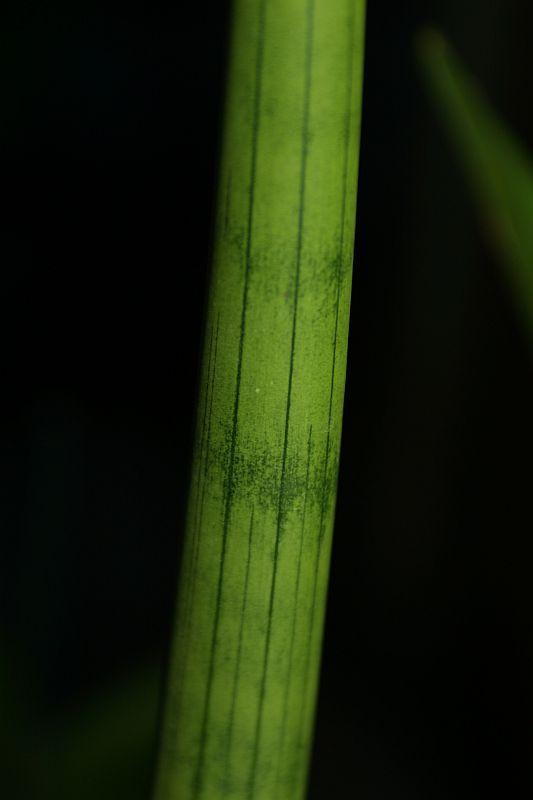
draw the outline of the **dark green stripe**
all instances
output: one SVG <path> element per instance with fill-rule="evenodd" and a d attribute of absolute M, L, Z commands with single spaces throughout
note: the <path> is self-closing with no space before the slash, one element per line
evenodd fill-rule
<path fill-rule="evenodd" d="M 318 544 L 315 565 L 310 619 L 307 663 L 304 678 L 299 728 L 299 736 L 300 746 L 304 745 L 302 741 L 306 698 L 308 689 L 312 647 L 314 636 L 318 576 L 321 557 L 322 544 L 325 533 L 324 526 L 325 515 L 328 497 L 328 473 L 331 439 L 331 426 L 337 355 L 337 342 L 341 285 L 341 272 L 343 260 L 346 214 L 348 165 L 352 109 L 352 99 L 354 83 L 355 31 L 354 20 L 351 16 L 348 27 L 349 37 L 349 71 L 347 95 L 347 105 L 344 138 L 344 151 L 343 182 L 341 210 L 341 226 L 337 264 L 336 285 L 336 303 L 331 375 L 327 431 L 322 488 L 322 496 Z"/>
<path fill-rule="evenodd" d="M 236 702 L 239 691 L 242 648 L 245 616 L 248 598 L 249 579 L 252 547 L 254 520 L 254 508 L 252 508 L 249 530 L 248 545 L 242 603 L 240 620 L 236 658 L 236 667 L 234 676 L 230 714 L 226 745 L 225 765 L 226 775 L 226 784 L 228 783 L 229 769 L 229 762 L 232 746 L 233 730 L 236 706 Z"/>
<path fill-rule="evenodd" d="M 206 433 L 210 393 L 212 398 L 212 387 L 214 380 L 211 376 L 214 337 L 218 342 L 218 324 L 215 332 L 215 328 L 211 329 L 208 354 L 207 382 L 205 396 L 202 426 L 200 440 L 200 452 L 198 462 L 198 471 L 196 481 L 196 494 L 194 510 L 194 521 L 189 568 L 187 572 L 188 578 L 186 595 L 184 606 L 184 619 L 183 623 L 184 631 L 185 653 L 183 667 L 180 671 L 180 681 L 177 690 L 177 705 L 178 713 L 181 706 L 181 700 L 188 653 L 188 645 L 195 591 L 197 554 L 199 544 L 201 519 L 200 509 L 203 504 L 204 498 L 203 486 L 205 482 L 205 473 L 203 481 L 201 467 L 204 451 L 204 446 L 209 437 Z"/>
<path fill-rule="evenodd" d="M 299 206 L 293 306 L 293 313 L 286 408 L 280 482 L 274 551 L 274 559 L 269 600 L 265 649 L 259 695 L 257 718 L 249 782 L 249 797 L 253 799 L 260 746 L 270 651 L 273 613 L 278 571 L 279 547 L 283 520 L 286 471 L 293 383 L 299 295 L 305 209 L 305 198 L 307 171 L 311 82 L 314 6 L 315 0 L 308 0 L 306 15 L 307 21 L 306 60 L 302 138 L 302 151 L 299 193 Z"/>
<path fill-rule="evenodd" d="M 203 476 L 203 481 L 198 475 L 198 495 L 200 495 L 200 484 L 201 488 L 201 498 L 199 506 L 199 514 L 195 511 L 197 522 L 195 527 L 192 547 L 190 575 L 190 594 L 186 609 L 184 626 L 185 630 L 184 637 L 185 644 L 184 649 L 183 666 L 180 673 L 181 677 L 177 691 L 177 709 L 176 714 L 180 713 L 184 690 L 185 678 L 190 650 L 189 646 L 190 634 L 197 584 L 196 576 L 205 501 L 205 494 L 209 461 L 212 415 L 213 401 L 216 379 L 216 372 L 218 348 L 218 340 L 220 316 L 218 313 L 214 339 L 213 369 L 211 374 L 211 361 L 213 341 L 213 333 L 211 337 L 208 366 L 208 378 L 206 390 L 206 409 L 209 400 L 209 411 L 207 417 L 207 433 L 205 439 L 205 452 Z M 204 426 L 205 424 L 205 412 L 204 414 Z"/>
<path fill-rule="evenodd" d="M 224 234 L 226 234 L 229 226 L 230 212 L 231 188 L 231 171 L 228 176 L 226 187 L 225 199 L 224 212 Z"/>
<path fill-rule="evenodd" d="M 292 622 L 287 673 L 285 687 L 282 717 L 281 735 L 278 749 L 279 753 L 278 760 L 278 773 L 276 784 L 279 785 L 280 779 L 280 772 L 287 729 L 288 702 L 290 690 L 292 683 L 293 656 L 298 609 L 298 605 L 303 547 L 305 529 L 307 506 L 309 483 L 309 478 L 312 444 L 312 425 L 309 430 L 304 500 L 300 538 L 294 599 L 294 610 Z"/>
<path fill-rule="evenodd" d="M 238 352 L 237 371 L 232 426 L 232 432 L 225 490 L 225 502 L 222 533 L 222 541 L 212 638 L 211 643 L 206 690 L 200 735 L 198 759 L 192 787 L 192 799 L 197 800 L 202 790 L 202 785 L 207 734 L 207 725 L 209 716 L 215 656 L 217 645 L 225 567 L 225 563 L 233 486 L 236 444 L 237 440 L 243 354 L 246 326 L 252 246 L 252 236 L 257 164 L 264 44 L 266 0 L 262 0 L 259 19 L 257 58 L 255 68 L 255 78 L 252 141 L 252 151 L 249 196 L 249 209 L 247 227 L 247 238 L 243 294 Z"/>
<path fill-rule="evenodd" d="M 217 313 L 217 320 L 213 364 L 213 369 L 211 381 L 211 385 L 207 431 L 205 452 L 204 465 L 204 471 L 202 485 L 202 495 L 200 507 L 200 514 L 198 522 L 198 534 L 200 538 L 203 525 L 203 517 L 205 506 L 205 496 L 207 484 L 207 480 L 210 463 L 211 435 L 212 424 L 213 402 L 215 390 L 218 349 L 218 339 L 219 333 L 220 313 Z M 195 578 L 199 547 L 199 541 L 197 542 L 196 559 L 193 567 Z"/>
<path fill-rule="evenodd" d="M 196 493 L 194 513 L 193 540 L 193 545 L 191 555 L 191 563 L 192 565 L 197 540 L 199 533 L 198 527 L 199 511 L 201 503 L 202 471 L 202 463 L 204 456 L 204 449 L 206 437 L 207 421 L 209 404 L 212 360 L 214 335 L 216 335 L 212 327 L 210 337 L 208 355 L 207 383 L 206 387 L 201 434 L 200 439 L 200 450 L 198 458 L 198 469 L 196 485 Z M 192 584 L 194 576 L 190 573 Z M 189 604 L 186 609 L 189 610 Z"/>

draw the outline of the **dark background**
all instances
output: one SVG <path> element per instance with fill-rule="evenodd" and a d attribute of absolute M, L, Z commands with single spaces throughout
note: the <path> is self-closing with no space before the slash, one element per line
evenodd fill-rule
<path fill-rule="evenodd" d="M 226 3 L 51 2 L 32 5 L 19 1 L 3 3 L 0 23 L 0 222 L 2 351 L 0 485 L 0 794 L 5 798 L 142 800 L 149 780 L 160 672 L 169 638 L 190 455 L 212 217 L 228 13 Z M 414 0 L 408 3 L 370 0 L 355 276 L 338 513 L 310 798 L 357 797 L 361 800 L 527 798 L 533 795 L 533 562 L 531 482 L 533 384 L 531 358 L 496 258 L 491 254 L 463 177 L 426 95 L 414 57 L 413 37 L 422 24 L 432 23 L 444 30 L 505 119 L 533 151 L 532 78 L 533 7 L 528 0 Z"/>

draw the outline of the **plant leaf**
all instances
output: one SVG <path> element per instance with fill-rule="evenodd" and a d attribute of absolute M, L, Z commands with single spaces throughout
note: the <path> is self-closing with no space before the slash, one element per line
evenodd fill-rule
<path fill-rule="evenodd" d="M 156 728 L 160 682 L 160 671 L 157 665 L 147 664 L 136 668 L 128 675 L 87 698 L 76 710 L 61 718 L 49 720 L 39 726 L 35 742 L 28 741 L 26 759 L 28 766 L 26 780 L 29 785 L 24 796 L 58 800 L 65 798 L 112 800 L 143 800 L 148 793 L 156 741 Z"/>
<path fill-rule="evenodd" d="M 233 16 L 212 277 L 188 520 L 161 746 L 154 800 L 299 800 L 305 795 L 318 679 L 340 447 L 353 255 L 362 88 L 365 0 L 235 0 Z"/>
<path fill-rule="evenodd" d="M 500 252 L 523 321 L 533 345 L 533 164 L 524 148 L 499 120 L 473 79 L 467 72 L 444 38 L 436 32 L 427 31 L 420 36 L 419 53 L 430 93 L 454 141 L 487 224 L 487 232 L 490 239 Z"/>

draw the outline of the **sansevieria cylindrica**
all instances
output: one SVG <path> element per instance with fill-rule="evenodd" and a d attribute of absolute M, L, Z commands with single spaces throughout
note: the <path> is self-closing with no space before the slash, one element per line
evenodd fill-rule
<path fill-rule="evenodd" d="M 212 275 L 186 536 L 154 798 L 158 800 L 299 800 L 304 797 L 313 726 L 338 472 L 351 288 L 362 89 L 365 0 L 234 0 Z"/>

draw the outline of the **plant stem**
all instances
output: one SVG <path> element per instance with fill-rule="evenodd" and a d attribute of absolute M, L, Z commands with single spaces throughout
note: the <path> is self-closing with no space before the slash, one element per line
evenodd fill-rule
<path fill-rule="evenodd" d="M 304 796 L 316 698 L 339 459 L 352 270 L 363 64 L 364 0 L 235 0 L 214 257 L 197 436 L 178 609 L 155 794 L 156 800 L 296 800 Z"/>

